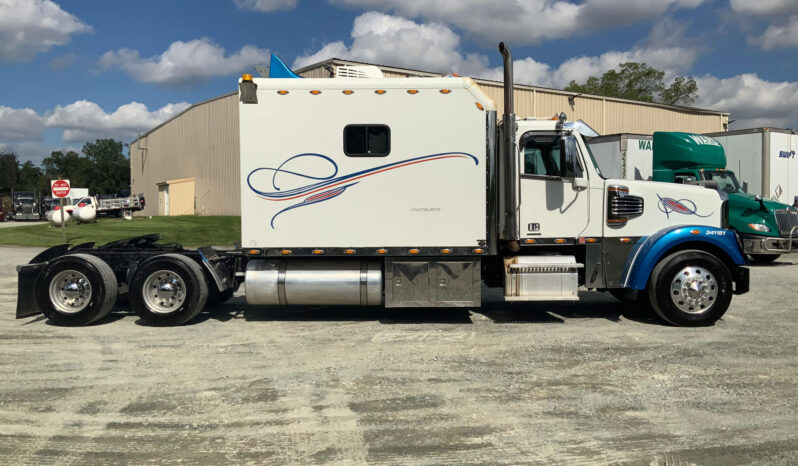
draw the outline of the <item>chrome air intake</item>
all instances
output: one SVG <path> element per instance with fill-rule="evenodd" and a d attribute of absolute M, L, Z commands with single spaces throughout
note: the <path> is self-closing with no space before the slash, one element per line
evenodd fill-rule
<path fill-rule="evenodd" d="M 286 261 L 282 260 L 252 260 L 247 265 L 245 279 L 246 297 L 248 304 L 265 305 L 358 305 L 369 306 L 382 304 L 383 277 L 381 263 L 377 261 L 309 260 Z"/>

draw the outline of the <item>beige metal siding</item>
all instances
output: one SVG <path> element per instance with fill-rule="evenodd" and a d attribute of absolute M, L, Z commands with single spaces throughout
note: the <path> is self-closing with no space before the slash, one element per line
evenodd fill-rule
<path fill-rule="evenodd" d="M 299 73 L 299 75 L 305 78 L 330 78 L 330 74 L 329 71 L 322 67 L 318 67 Z"/>
<path fill-rule="evenodd" d="M 138 149 L 136 143 L 131 145 L 131 181 L 133 192 L 144 193 L 147 203 L 141 215 L 158 215 L 159 194 L 158 183 L 187 178 L 195 178 L 196 215 L 240 215 L 239 158 L 239 131 L 237 95 L 233 94 L 197 105 L 143 137 L 140 144 L 143 149 Z"/>

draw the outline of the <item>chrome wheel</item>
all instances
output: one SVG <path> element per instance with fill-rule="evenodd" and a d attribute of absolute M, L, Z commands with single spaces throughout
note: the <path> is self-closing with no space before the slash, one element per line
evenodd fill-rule
<path fill-rule="evenodd" d="M 685 267 L 674 276 L 670 288 L 672 301 L 678 309 L 690 314 L 701 314 L 709 310 L 717 299 L 718 295 L 718 286 L 715 277 L 706 269 L 702 267 Z"/>
<path fill-rule="evenodd" d="M 151 312 L 158 314 L 169 314 L 178 310 L 184 304 L 186 297 L 186 285 L 183 279 L 179 275 L 172 271 L 166 270 L 159 270 L 149 275 L 144 282 L 142 293 L 143 300 Z"/>
<path fill-rule="evenodd" d="M 92 290 L 91 285 L 87 277 L 82 273 L 75 270 L 64 270 L 56 275 L 50 282 L 49 291 L 49 299 L 55 309 L 59 312 L 66 314 L 75 314 L 85 309 L 91 301 L 92 295 Z"/>

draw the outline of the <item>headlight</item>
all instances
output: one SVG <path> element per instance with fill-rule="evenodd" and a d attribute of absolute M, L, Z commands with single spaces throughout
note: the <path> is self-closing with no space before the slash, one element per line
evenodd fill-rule
<path fill-rule="evenodd" d="M 748 227 L 754 230 L 761 232 L 770 232 L 770 228 L 767 225 L 755 223 L 750 223 L 749 222 Z"/>

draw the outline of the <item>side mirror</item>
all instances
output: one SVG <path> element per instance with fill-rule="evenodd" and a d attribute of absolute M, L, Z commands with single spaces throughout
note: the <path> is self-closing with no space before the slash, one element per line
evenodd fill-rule
<path fill-rule="evenodd" d="M 763 196 L 759 195 L 757 195 L 756 194 L 755 199 L 760 205 L 760 207 L 761 209 L 766 211 L 767 209 L 764 204 L 763 200 Z"/>
<path fill-rule="evenodd" d="M 579 177 L 574 177 L 572 186 L 575 191 L 579 191 L 584 190 L 588 188 L 588 183 L 587 178 Z"/>
<path fill-rule="evenodd" d="M 748 181 L 743 181 L 742 186 L 742 190 L 744 193 L 748 193 Z"/>

